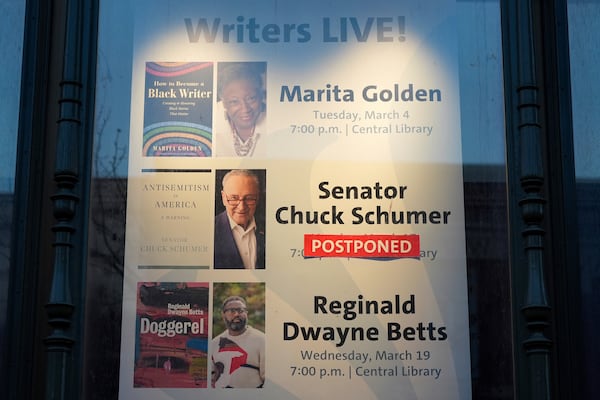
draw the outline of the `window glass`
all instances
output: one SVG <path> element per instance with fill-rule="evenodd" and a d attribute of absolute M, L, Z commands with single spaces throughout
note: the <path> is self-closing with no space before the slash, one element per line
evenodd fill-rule
<path fill-rule="evenodd" d="M 473 398 L 503 399 L 512 398 L 511 332 L 510 323 L 507 229 L 502 63 L 499 1 L 457 1 L 458 51 L 461 99 L 461 116 L 466 228 Z M 87 300 L 85 390 L 85 399 L 117 399 L 122 294 L 129 129 L 129 123 L 133 35 L 131 1 L 102 0 L 100 10 L 94 166 L 91 209 Z"/>
<path fill-rule="evenodd" d="M 459 50 L 459 64 L 461 99 L 461 118 L 463 149 L 467 261 L 469 292 L 472 380 L 473 398 L 500 399 L 513 398 L 511 321 L 510 308 L 510 286 L 508 260 L 508 238 L 505 165 L 504 116 L 500 6 L 499 1 L 462 1 L 458 0 Z"/>
<path fill-rule="evenodd" d="M 597 94 L 600 89 L 600 79 L 597 72 L 600 61 L 600 2 L 596 0 L 569 0 L 568 5 L 568 14 L 571 66 L 572 104 L 577 195 L 577 203 L 580 255 L 582 320 L 584 324 L 584 365 L 581 369 L 586 378 L 584 398 L 597 398 L 600 394 L 595 380 L 600 374 L 600 347 L 596 345 L 596 333 L 600 328 L 600 303 L 595 292 L 600 285 L 600 249 L 597 238 L 600 234 L 600 151 L 600 135 L 598 131 L 600 124 L 600 99 Z"/>
<path fill-rule="evenodd" d="M 6 345 L 7 334 L 6 329 L 7 301 L 9 274 L 11 237 L 17 139 L 19 110 L 21 67 L 23 41 L 25 2 L 18 0 L 5 0 L 2 4 L 2 12 L 0 16 L 0 51 L 3 56 L 0 60 L 0 91 L 3 95 L 3 103 L 0 109 L 0 250 L 0 353 L 2 353 Z M 0 376 L 5 376 L 5 366 L 2 362 L 0 366 Z"/>
<path fill-rule="evenodd" d="M 101 1 L 99 19 L 94 151 L 91 191 L 91 205 L 89 227 L 89 242 L 85 339 L 86 346 L 85 354 L 84 399 L 117 399 L 118 383 L 121 309 L 122 299 L 124 246 L 129 132 L 129 118 L 133 29 L 129 1 Z"/>

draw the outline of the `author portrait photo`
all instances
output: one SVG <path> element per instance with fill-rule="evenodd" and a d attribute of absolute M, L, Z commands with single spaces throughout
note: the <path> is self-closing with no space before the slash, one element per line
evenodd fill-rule
<path fill-rule="evenodd" d="M 215 131 L 216 135 L 215 156 L 250 157 L 256 154 L 261 142 L 261 136 L 265 134 L 266 96 L 265 84 L 266 62 L 222 62 L 218 64 L 217 77 L 217 111 L 215 118 Z"/>
<path fill-rule="evenodd" d="M 229 171 L 218 170 L 216 176 L 217 182 L 216 187 L 222 187 L 216 201 L 216 209 L 214 239 L 214 269 L 265 269 L 265 242 L 263 189 L 265 176 L 265 170 L 234 169 Z"/>
<path fill-rule="evenodd" d="M 211 386 L 215 388 L 263 388 L 265 380 L 265 350 L 264 317 L 264 283 L 215 283 L 215 307 L 221 308 L 214 310 L 214 328 L 217 333 L 211 343 L 210 353 L 211 367 Z M 245 296 L 239 294 L 231 294 L 247 287 L 252 291 Z M 219 291 L 228 291 L 227 295 L 223 301 Z M 228 288 L 234 289 L 229 292 Z"/>

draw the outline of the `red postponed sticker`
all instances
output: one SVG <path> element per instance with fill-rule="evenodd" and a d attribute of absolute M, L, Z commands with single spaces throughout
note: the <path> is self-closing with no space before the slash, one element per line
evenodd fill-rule
<path fill-rule="evenodd" d="M 387 258 L 420 257 L 420 239 L 419 235 L 336 235 L 314 234 L 306 234 L 304 237 L 304 257 L 334 257 L 357 258 Z"/>

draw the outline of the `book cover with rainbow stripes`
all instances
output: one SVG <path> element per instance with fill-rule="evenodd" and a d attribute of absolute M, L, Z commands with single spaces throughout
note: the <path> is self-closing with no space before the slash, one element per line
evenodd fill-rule
<path fill-rule="evenodd" d="M 145 73 L 143 156 L 150 157 L 172 156 L 177 157 L 212 157 L 212 118 L 213 96 L 213 62 L 147 62 Z"/>

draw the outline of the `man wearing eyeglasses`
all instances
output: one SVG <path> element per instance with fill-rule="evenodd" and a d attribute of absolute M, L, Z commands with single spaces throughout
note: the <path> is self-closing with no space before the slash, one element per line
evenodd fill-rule
<path fill-rule="evenodd" d="M 248 313 L 246 301 L 240 296 L 231 296 L 224 301 L 222 307 L 222 317 L 227 329 L 211 341 L 211 354 L 212 366 L 211 379 L 212 387 L 223 388 L 263 388 L 265 377 L 265 337 L 264 333 L 247 325 L 247 319 Z"/>
<path fill-rule="evenodd" d="M 258 176 L 250 170 L 231 170 L 222 178 L 221 200 L 226 210 L 217 215 L 215 220 L 214 269 L 265 269 L 265 258 L 264 254 L 265 244 L 264 231 L 258 226 L 255 217 L 257 206 L 260 200 L 260 182 Z"/>

